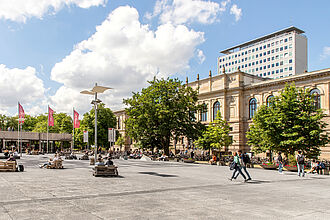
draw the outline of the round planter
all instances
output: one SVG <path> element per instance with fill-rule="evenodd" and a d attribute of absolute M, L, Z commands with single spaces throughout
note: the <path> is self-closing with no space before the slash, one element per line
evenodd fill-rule
<path fill-rule="evenodd" d="M 184 159 L 184 163 L 194 163 L 195 161 L 196 160 L 190 159 Z"/>
<path fill-rule="evenodd" d="M 274 164 L 268 165 L 263 165 L 261 164 L 260 166 L 265 169 L 267 169 L 274 170 L 278 168 L 278 165 Z"/>

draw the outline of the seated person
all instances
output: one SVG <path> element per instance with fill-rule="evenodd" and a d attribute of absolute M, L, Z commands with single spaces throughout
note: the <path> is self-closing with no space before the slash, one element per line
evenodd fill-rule
<path fill-rule="evenodd" d="M 9 156 L 9 154 L 8 150 L 5 150 L 4 152 L 4 156 L 7 157 Z"/>
<path fill-rule="evenodd" d="M 71 152 L 70 157 L 72 159 L 77 159 L 76 154 L 75 156 L 74 152 Z"/>
<path fill-rule="evenodd" d="M 325 169 L 325 164 L 323 162 L 319 162 L 317 172 L 318 174 L 322 174 L 322 169 Z"/>
<path fill-rule="evenodd" d="M 319 162 L 317 162 L 314 160 L 316 159 L 312 160 L 311 165 L 311 170 L 307 173 L 314 173 L 312 172 L 317 171 L 319 164 Z"/>
<path fill-rule="evenodd" d="M 97 166 L 104 166 L 105 165 L 103 159 L 101 155 L 99 155 L 99 156 L 96 163 L 94 164 Z"/>
<path fill-rule="evenodd" d="M 6 160 L 9 161 L 16 161 L 16 159 L 13 154 L 10 154 L 10 157 Z"/>
<path fill-rule="evenodd" d="M 17 158 L 19 157 L 19 155 L 16 149 L 13 154 L 14 157 Z"/>
<path fill-rule="evenodd" d="M 209 160 L 209 163 L 213 164 L 217 162 L 217 159 L 215 155 L 213 155 L 211 160 Z"/>
<path fill-rule="evenodd" d="M 160 158 L 159 156 L 159 160 L 161 160 L 165 161 L 167 158 L 167 157 L 164 152 L 161 156 Z"/>
<path fill-rule="evenodd" d="M 105 165 L 108 166 L 114 165 L 113 160 L 112 162 L 111 157 L 108 157 L 106 162 Z"/>
<path fill-rule="evenodd" d="M 46 161 L 44 164 L 38 166 L 41 168 L 43 168 L 48 165 L 51 165 L 52 161 L 53 163 L 53 158 L 50 157 L 47 163 Z"/>

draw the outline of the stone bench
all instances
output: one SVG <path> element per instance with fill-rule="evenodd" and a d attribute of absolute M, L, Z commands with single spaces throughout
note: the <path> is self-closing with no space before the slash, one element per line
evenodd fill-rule
<path fill-rule="evenodd" d="M 46 168 L 51 169 L 62 169 L 63 168 L 62 161 L 63 160 L 56 160 L 55 162 L 51 162 L 51 164 L 46 166 Z"/>
<path fill-rule="evenodd" d="M 0 161 L 0 173 L 1 171 L 3 172 L 7 172 L 7 171 L 11 172 L 15 172 L 16 170 L 16 161 Z"/>
<path fill-rule="evenodd" d="M 114 165 L 107 166 L 103 165 L 98 165 L 93 168 L 93 176 L 97 177 L 98 176 L 118 176 L 118 169 L 117 169 L 118 167 Z"/>

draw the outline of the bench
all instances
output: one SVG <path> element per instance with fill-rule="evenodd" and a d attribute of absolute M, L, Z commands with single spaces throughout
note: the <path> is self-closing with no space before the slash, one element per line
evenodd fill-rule
<path fill-rule="evenodd" d="M 17 170 L 16 167 L 16 161 L 0 161 L 0 173 L 1 171 L 5 172 L 9 171 L 10 172 L 15 172 Z"/>
<path fill-rule="evenodd" d="M 62 169 L 63 168 L 62 164 L 62 160 L 55 160 L 57 161 L 53 162 L 49 165 L 47 165 L 47 168 L 50 169 Z"/>
<path fill-rule="evenodd" d="M 99 166 L 95 166 L 93 169 L 93 176 L 97 177 L 98 176 L 118 176 L 118 169 L 117 169 L 118 167 L 114 165 L 107 166 L 103 165 Z"/>

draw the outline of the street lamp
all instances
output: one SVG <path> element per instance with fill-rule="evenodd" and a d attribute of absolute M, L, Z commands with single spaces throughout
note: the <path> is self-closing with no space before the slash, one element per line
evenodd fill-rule
<path fill-rule="evenodd" d="M 94 95 L 95 97 L 93 101 L 90 103 L 94 105 L 95 115 L 95 146 L 94 153 L 95 161 L 96 163 L 97 157 L 97 105 L 102 102 L 101 100 L 97 98 L 97 94 L 100 93 L 102 93 L 107 90 L 112 88 L 100 86 L 96 85 L 98 84 L 96 82 L 95 85 L 92 89 L 93 90 L 84 90 L 79 93 L 83 94 Z"/>

